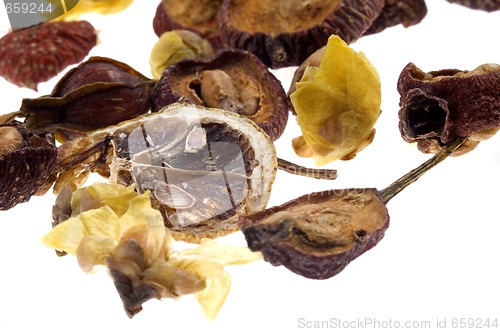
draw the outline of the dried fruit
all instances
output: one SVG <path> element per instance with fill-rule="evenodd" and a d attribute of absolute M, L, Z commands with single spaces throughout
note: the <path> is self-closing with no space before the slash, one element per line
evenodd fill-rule
<path fill-rule="evenodd" d="M 425 73 L 414 64 L 410 62 L 401 72 L 398 82 L 398 91 L 400 95 L 399 127 L 404 140 L 408 142 L 417 142 L 419 149 L 424 152 L 435 153 L 445 144 L 457 137 L 471 136 L 469 141 L 456 151 L 456 155 L 466 153 L 475 147 L 480 141 L 490 137 L 500 128 L 500 66 L 496 64 L 484 64 L 471 71 L 463 71 L 455 69 L 447 69 Z"/>
<path fill-rule="evenodd" d="M 8 33 L 0 39 L 0 75 L 8 81 L 21 87 L 25 87 L 36 90 L 39 83 L 47 81 L 62 71 L 68 66 L 82 61 L 97 43 L 97 33 L 93 26 L 87 21 L 77 21 L 75 22 L 49 22 L 20 31 Z"/>
<path fill-rule="evenodd" d="M 287 0 L 273 1 L 251 0 L 225 0 L 220 10 L 219 25 L 223 42 L 228 47 L 246 50 L 255 54 L 269 67 L 276 68 L 299 65 L 312 53 L 326 44 L 330 35 L 335 34 L 339 36 L 348 43 L 353 42 L 363 35 L 381 11 L 384 5 L 384 0 L 339 0 L 335 1 L 319 0 Z"/>
<path fill-rule="evenodd" d="M 26 126 L 33 129 L 46 130 L 56 128 L 64 128 L 82 131 L 87 131 L 108 126 L 133 118 L 150 110 L 152 86 L 156 83 L 125 64 L 112 59 L 101 57 L 91 57 L 90 59 L 69 71 L 57 84 L 50 95 L 31 99 L 23 99 L 20 112 L 26 117 Z"/>
<path fill-rule="evenodd" d="M 160 212 L 152 208 L 148 192 L 140 195 L 135 192 L 133 186 L 128 187 L 105 184 L 94 184 L 71 193 L 60 208 L 70 214 L 68 218 L 59 223 L 47 234 L 42 238 L 42 242 L 52 248 L 64 251 L 76 256 L 80 267 L 84 272 L 89 272 L 99 266 L 106 266 L 120 296 L 128 316 L 132 317 L 142 310 L 142 304 L 152 298 L 178 298 L 183 295 L 194 294 L 202 306 L 207 318 L 213 319 L 224 302 L 230 288 L 231 282 L 230 276 L 224 269 L 225 265 L 246 263 L 260 259 L 262 255 L 252 253 L 246 248 L 221 245 L 207 239 L 197 248 L 184 250 L 179 252 L 174 250 L 170 232 L 164 226 Z M 58 213 L 55 218 L 59 219 L 62 215 Z"/>
<path fill-rule="evenodd" d="M 220 108 L 240 114 L 252 120 L 260 127 L 274 140 L 280 137 L 285 128 L 288 117 L 288 113 L 292 107 L 279 80 L 254 56 L 250 53 L 236 50 L 225 50 L 219 52 L 215 57 L 207 59 L 187 60 L 175 64 L 168 68 L 158 82 L 156 89 L 153 111 L 157 111 L 163 107 L 178 101 L 186 101 L 198 105 L 214 108 Z"/>
<path fill-rule="evenodd" d="M 80 19 L 82 15 L 90 13 L 103 14 L 112 14 L 120 12 L 128 8 L 133 1 L 133 0 L 80 0 L 71 2 L 76 2 L 72 8 L 68 8 L 70 1 L 65 1 L 67 12 L 63 15 L 58 18 L 58 20 L 72 21 Z"/>
<path fill-rule="evenodd" d="M 472 9 L 482 10 L 486 11 L 491 12 L 498 10 L 500 10 L 500 2 L 497 0 L 448 0 L 449 2 L 459 4 L 468 7 Z"/>
<path fill-rule="evenodd" d="M 406 28 L 413 25 L 420 23 L 427 13 L 427 8 L 424 0 L 386 0 L 383 8 L 379 16 L 374 21 L 368 30 L 363 35 L 367 35 L 381 32 L 387 28 L 401 24 Z"/>
<path fill-rule="evenodd" d="M 459 138 L 445 147 L 428 161 L 382 190 L 367 188 L 332 190 L 305 195 L 279 206 L 270 208 L 252 215 L 242 216 L 238 222 L 251 251 L 262 251 L 265 260 L 275 266 L 282 265 L 298 275 L 313 279 L 326 279 L 334 276 L 340 272 L 352 261 L 376 245 L 383 237 L 389 225 L 389 215 L 385 204 L 407 186 L 417 180 L 422 174 L 442 161 L 464 142 L 466 138 Z"/>
<path fill-rule="evenodd" d="M 134 183 L 139 193 L 151 191 L 153 206 L 161 211 L 166 225 L 177 239 L 197 242 L 204 237 L 217 237 L 237 230 L 235 223 L 239 215 L 262 210 L 266 206 L 275 176 L 277 164 L 274 146 L 268 136 L 251 121 L 234 113 L 216 109 L 210 109 L 184 104 L 174 104 L 159 112 L 141 116 L 112 127 L 97 131 L 77 141 L 63 144 L 60 166 L 71 165 L 65 169 L 70 175 L 81 174 L 94 164 L 87 159 L 102 160 L 109 157 L 110 182 L 128 185 Z M 109 155 L 105 147 L 110 141 L 114 149 Z M 75 157 L 82 156 L 78 162 L 74 162 Z M 65 187 L 69 181 L 63 177 Z"/>
<path fill-rule="evenodd" d="M 55 167 L 57 155 L 57 149 L 54 144 L 53 139 L 50 135 L 41 136 L 33 133 L 28 130 L 20 124 L 10 123 L 12 124 L 0 124 L 0 210 L 7 210 L 19 204 L 27 201 L 34 195 L 42 195 L 49 189 L 55 179 Z"/>
<path fill-rule="evenodd" d="M 150 63 L 152 75 L 154 79 L 159 79 L 167 67 L 182 59 L 193 59 L 209 57 L 213 55 L 214 51 L 210 43 L 192 31 L 184 30 L 174 30 L 163 33 L 153 47 L 150 57 L 149 63 Z"/>
<path fill-rule="evenodd" d="M 170 0 L 162 0 L 158 6 L 153 22 L 153 27 L 156 35 L 160 37 L 164 32 L 174 30 L 190 30 L 198 34 L 209 41 L 215 50 L 222 49 L 223 47 L 220 36 L 217 17 L 222 1 L 223 0 L 186 0 L 182 1 Z"/>
<path fill-rule="evenodd" d="M 293 146 L 296 153 L 303 157 L 312 157 L 319 166 L 339 159 L 351 159 L 368 144 L 372 141 L 374 134 L 374 126 L 380 114 L 381 94 L 380 80 L 376 70 L 362 53 L 357 53 L 338 37 L 334 35 L 329 40 L 319 67 L 308 67 L 305 72 L 300 82 L 296 84 L 296 91 L 290 95 L 303 136 L 294 139 Z"/>

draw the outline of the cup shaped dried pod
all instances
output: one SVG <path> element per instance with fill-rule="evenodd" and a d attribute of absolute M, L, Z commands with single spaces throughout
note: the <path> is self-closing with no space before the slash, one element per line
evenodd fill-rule
<path fill-rule="evenodd" d="M 268 67 L 277 68 L 299 65 L 312 53 L 326 44 L 329 36 L 333 34 L 339 35 L 342 39 L 349 43 L 353 42 L 363 35 L 381 11 L 385 3 L 384 0 L 285 0 L 273 1 L 251 0 L 224 0 L 220 12 L 220 29 L 223 42 L 227 47 L 247 50 L 258 56 Z"/>
<path fill-rule="evenodd" d="M 109 126 L 133 118 L 150 110 L 151 100 L 151 95 L 155 81 L 151 80 L 124 63 L 109 58 L 99 57 L 91 57 L 90 59 L 71 70 L 58 82 L 50 95 L 31 99 L 23 99 L 20 111 L 26 118 L 26 126 L 33 129 L 46 130 L 57 128 L 64 128 L 79 131 L 90 131 Z"/>
<path fill-rule="evenodd" d="M 500 66 L 496 64 L 484 64 L 471 71 L 465 71 L 454 69 L 447 69 L 425 73 L 414 64 L 410 63 L 401 72 L 398 82 L 398 91 L 400 95 L 399 127 L 403 139 L 408 142 L 417 142 L 420 150 L 427 153 L 435 153 L 445 144 L 457 137 L 470 136 L 470 139 L 454 155 L 459 155 L 467 152 L 474 148 L 480 141 L 489 137 L 495 133 L 500 126 Z"/>
<path fill-rule="evenodd" d="M 424 0 L 386 0 L 383 8 L 379 16 L 374 21 L 368 30 L 363 35 L 368 35 L 381 32 L 387 28 L 401 24 L 406 28 L 417 24 L 421 22 L 427 14 L 427 7 Z"/>
<path fill-rule="evenodd" d="M 82 150 L 90 151 L 107 140 L 113 148 L 109 163 L 110 173 L 110 182 L 126 185 L 134 184 L 139 193 L 150 191 L 154 207 L 162 213 L 166 225 L 177 239 L 193 242 L 197 242 L 204 237 L 214 238 L 237 230 L 236 221 L 240 215 L 259 211 L 264 209 L 270 196 L 271 188 L 276 173 L 277 161 L 274 145 L 267 134 L 250 120 L 233 112 L 185 104 L 173 104 L 158 112 L 147 114 L 111 127 L 96 131 L 84 138 L 87 148 L 75 147 L 75 154 L 80 155 L 84 154 Z M 71 152 L 66 151 L 67 159 L 70 159 Z M 73 140 L 62 145 L 71 146 Z M 74 169 L 81 167 L 79 162 Z"/>
<path fill-rule="evenodd" d="M 246 117 L 253 121 L 260 127 L 274 140 L 280 137 L 284 130 L 288 119 L 288 113 L 293 109 L 280 82 L 257 57 L 248 52 L 236 50 L 222 50 L 212 58 L 180 61 L 169 67 L 163 74 L 156 86 L 155 99 L 151 110 L 156 111 L 167 105 L 180 101 L 184 101 L 198 105 L 215 108 L 220 108 L 237 113 Z"/>
<path fill-rule="evenodd" d="M 54 139 L 49 135 L 38 135 L 30 131 L 20 124 L 14 123 L 0 124 L 0 210 L 7 210 L 19 204 L 27 201 L 34 195 L 43 195 L 50 187 L 55 179 L 55 169 L 57 154 L 57 149 L 54 143 Z"/>
<path fill-rule="evenodd" d="M 186 0 L 182 1 L 174 0 L 162 0 L 158 6 L 153 21 L 153 30 L 159 38 L 165 32 L 175 30 L 189 30 L 194 32 L 207 39 L 216 50 L 224 48 L 220 36 L 217 17 L 223 0 Z"/>

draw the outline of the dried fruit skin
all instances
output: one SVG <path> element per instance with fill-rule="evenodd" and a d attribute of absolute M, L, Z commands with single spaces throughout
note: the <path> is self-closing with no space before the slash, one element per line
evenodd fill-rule
<path fill-rule="evenodd" d="M 489 12 L 494 12 L 492 11 L 500 10 L 500 2 L 497 0 L 447 0 L 451 3 L 454 3 L 462 5 L 471 8 L 471 9 L 482 10 Z"/>
<path fill-rule="evenodd" d="M 31 99 L 24 99 L 21 106 L 21 112 L 27 118 L 26 123 L 27 127 L 39 129 L 66 128 L 77 130 L 92 130 L 115 124 L 135 117 L 149 111 L 151 100 L 151 93 L 154 82 L 127 65 L 112 59 L 100 57 L 93 57 L 69 71 L 57 84 L 50 95 Z"/>
<path fill-rule="evenodd" d="M 348 1 L 344 0 L 330 1 L 294 1 L 284 0 L 276 1 L 246 0 L 225 0 L 220 11 L 220 29 L 223 43 L 228 47 L 246 50 L 257 55 L 266 66 L 273 68 L 279 68 L 299 65 L 312 53 L 326 44 L 330 35 L 335 34 L 339 36 L 348 43 L 354 42 L 367 30 L 384 6 L 384 0 L 360 0 Z"/>
<path fill-rule="evenodd" d="M 0 210 L 7 210 L 20 203 L 26 202 L 34 195 L 43 195 L 49 188 L 55 179 L 54 171 L 57 157 L 57 150 L 50 135 L 43 137 L 32 133 L 25 128 L 19 125 L 0 125 L 0 145 L 4 147 L 0 153 Z M 7 144 L 11 145 L 9 149 L 4 148 Z"/>
<path fill-rule="evenodd" d="M 97 33 L 93 26 L 87 21 L 78 21 L 74 22 L 49 22 L 31 28 L 8 34 L 0 39 L 0 75 L 10 82 L 19 86 L 36 90 L 39 83 L 47 81 L 62 71 L 68 66 L 82 61 L 97 43 Z"/>
<path fill-rule="evenodd" d="M 434 152 L 438 148 L 457 137 L 465 137 L 472 134 L 471 141 L 478 141 L 485 138 L 484 135 L 491 134 L 500 127 L 500 66 L 496 64 L 485 64 L 471 71 L 463 71 L 455 69 L 442 70 L 425 73 L 414 64 L 410 63 L 402 70 L 398 82 L 398 91 L 400 95 L 399 127 L 403 139 L 408 142 L 417 142 L 420 150 L 424 152 Z M 473 148 L 475 144 L 471 142 L 473 146 L 466 144 L 458 152 Z"/>
<path fill-rule="evenodd" d="M 370 27 L 363 35 L 367 35 L 381 32 L 387 28 L 400 24 L 402 24 L 405 28 L 420 23 L 427 13 L 427 8 L 424 0 L 386 0 L 385 5 L 380 14 L 375 20 Z"/>
<path fill-rule="evenodd" d="M 175 64 L 168 68 L 157 83 L 154 102 L 152 110 L 157 111 L 163 107 L 179 101 L 184 101 L 213 108 L 220 108 L 246 116 L 260 127 L 274 140 L 280 137 L 285 128 L 289 113 L 292 107 L 279 80 L 272 74 L 258 58 L 247 52 L 235 50 L 223 50 L 210 59 L 186 60 Z"/>
<path fill-rule="evenodd" d="M 280 206 L 273 207 L 252 215 L 241 217 L 238 223 L 251 250 L 262 252 L 266 261 L 276 266 L 282 265 L 298 275 L 313 279 L 327 279 L 339 273 L 353 260 L 376 245 L 383 237 L 389 225 L 389 217 L 388 212 L 376 189 L 345 189 L 345 190 L 318 192 L 302 196 Z"/>

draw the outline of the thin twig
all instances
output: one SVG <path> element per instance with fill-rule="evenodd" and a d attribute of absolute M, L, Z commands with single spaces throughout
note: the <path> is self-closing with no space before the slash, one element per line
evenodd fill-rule
<path fill-rule="evenodd" d="M 333 169 L 318 169 L 308 168 L 301 166 L 280 158 L 278 158 L 278 169 L 285 171 L 292 174 L 302 176 L 309 177 L 317 179 L 330 180 L 335 180 L 337 177 L 337 170 Z"/>
<path fill-rule="evenodd" d="M 414 169 L 400 178 L 384 189 L 379 192 L 381 196 L 383 202 L 386 204 L 395 196 L 409 185 L 417 180 L 426 172 L 444 160 L 450 155 L 466 141 L 470 137 L 460 137 L 450 142 L 446 145 L 437 153 L 431 158 L 418 167 Z"/>

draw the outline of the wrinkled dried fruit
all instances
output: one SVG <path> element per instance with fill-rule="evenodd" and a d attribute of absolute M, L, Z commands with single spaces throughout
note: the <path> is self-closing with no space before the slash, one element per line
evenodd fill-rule
<path fill-rule="evenodd" d="M 164 226 L 161 214 L 151 207 L 151 202 L 147 193 L 138 196 L 133 186 L 128 187 L 106 184 L 95 184 L 75 191 L 67 190 L 60 194 L 65 198 L 59 199 L 54 219 L 62 218 L 60 211 L 65 211 L 66 218 L 56 224 L 52 230 L 42 238 L 42 242 L 52 248 L 75 255 L 82 270 L 88 273 L 98 266 L 106 266 L 120 296 L 128 316 L 132 317 L 142 310 L 142 304 L 152 298 L 176 298 L 188 294 L 195 294 L 208 319 L 214 319 L 225 300 L 231 286 L 231 279 L 224 266 L 232 264 L 242 264 L 261 259 L 261 255 L 250 252 L 248 248 L 223 245 L 206 239 L 197 248 L 174 251 L 170 232 Z"/>
<path fill-rule="evenodd" d="M 295 152 L 301 157 L 312 157 L 319 166 L 339 159 L 351 159 L 372 141 L 374 134 L 374 126 L 380 114 L 381 94 L 380 80 L 376 70 L 362 53 L 357 53 L 338 37 L 334 35 L 329 40 L 319 67 L 307 67 L 300 82 L 296 84 L 296 91 L 291 94 L 290 98 L 297 114 L 297 120 L 303 135 L 292 142 Z"/>
<path fill-rule="evenodd" d="M 97 43 L 97 33 L 93 26 L 87 21 L 77 21 L 75 22 L 50 22 L 16 32 L 9 33 L 0 39 L 0 75 L 10 82 L 19 86 L 37 90 L 37 85 L 54 77 L 68 66 L 82 61 Z"/>
<path fill-rule="evenodd" d="M 223 48 L 220 36 L 217 17 L 222 1 L 223 0 L 185 0 L 181 1 L 173 0 L 162 0 L 157 9 L 153 22 L 153 27 L 157 36 L 161 36 L 164 32 L 174 30 L 190 30 L 198 34 L 209 41 L 216 50 Z"/>
<path fill-rule="evenodd" d="M 472 9 L 482 10 L 490 12 L 498 10 L 500 10 L 500 2 L 497 0 L 448 0 L 449 2 L 459 4 L 468 7 Z"/>
<path fill-rule="evenodd" d="M 251 121 L 234 113 L 216 109 L 210 109 L 184 104 L 174 104 L 159 112 L 141 116 L 112 127 L 97 131 L 75 142 L 67 142 L 61 146 L 66 162 L 74 166 L 67 171 L 71 174 L 86 170 L 92 162 L 74 163 L 73 158 L 82 155 L 87 159 L 91 150 L 96 148 L 96 159 L 101 159 L 103 154 L 102 147 L 106 139 L 110 139 L 114 148 L 110 163 L 110 181 L 128 185 L 134 183 L 139 192 L 152 191 L 153 206 L 161 211 L 166 224 L 177 239 L 196 242 L 205 237 L 217 237 L 237 230 L 236 221 L 239 215 L 262 210 L 266 206 L 276 172 L 277 160 L 273 143 L 266 134 Z"/>
<path fill-rule="evenodd" d="M 375 20 L 370 27 L 363 35 L 367 35 L 381 32 L 387 28 L 401 24 L 406 28 L 421 22 L 427 13 L 427 7 L 424 0 L 386 0 L 383 8 L 379 16 Z"/>
<path fill-rule="evenodd" d="M 384 0 L 292 0 L 267 1 L 259 0 L 229 0 L 223 2 L 220 12 L 220 29 L 223 42 L 228 47 L 246 50 L 251 52 L 258 56 L 268 67 L 277 68 L 300 65 L 309 55 L 326 44 L 329 36 L 333 34 L 339 35 L 342 39 L 349 43 L 353 42 L 363 35 L 381 11 L 384 5 Z"/>
<path fill-rule="evenodd" d="M 166 68 L 180 60 L 187 59 L 193 59 L 209 57 L 213 55 L 214 51 L 210 43 L 192 31 L 184 30 L 174 30 L 163 33 L 153 47 L 150 57 L 149 63 L 150 63 L 152 75 L 154 79 L 159 79 L 162 75 Z"/>
<path fill-rule="evenodd" d="M 447 69 L 425 73 L 414 64 L 410 63 L 401 72 L 398 82 L 398 91 L 400 95 L 399 127 L 404 140 L 408 142 L 417 142 L 419 150 L 429 153 L 435 153 L 445 144 L 455 138 L 471 135 L 470 140 L 457 151 L 456 155 L 466 153 L 475 147 L 479 141 L 487 138 L 494 134 L 500 127 L 500 66 L 496 64 L 484 64 L 471 71 L 463 71 L 455 69 Z"/>
<path fill-rule="evenodd" d="M 134 0 L 79 0 L 77 1 L 72 1 L 77 3 L 72 8 L 68 8 L 69 0 L 66 4 L 66 8 L 67 12 L 63 15 L 58 18 L 58 20 L 72 21 L 80 19 L 82 15 L 90 13 L 103 14 L 112 14 L 120 12 L 128 8 L 133 1 Z"/>
<path fill-rule="evenodd" d="M 174 64 L 166 70 L 157 84 L 153 111 L 157 111 L 163 107 L 179 101 L 184 101 L 213 108 L 220 108 L 240 114 L 252 120 L 260 127 L 275 141 L 284 131 L 288 118 L 288 114 L 292 107 L 279 80 L 271 73 L 259 59 L 247 52 L 235 50 L 225 50 L 220 52 L 214 57 L 209 59 L 187 60 Z"/>
<path fill-rule="evenodd" d="M 313 279 L 327 279 L 339 273 L 353 260 L 375 246 L 383 237 L 389 225 L 389 216 L 386 204 L 395 196 L 410 184 L 416 181 L 426 172 L 444 160 L 465 142 L 466 138 L 458 138 L 447 145 L 430 159 L 397 180 L 383 190 L 368 188 L 333 190 L 313 193 L 299 197 L 280 206 L 270 208 L 252 215 L 242 216 L 237 223 L 244 234 L 250 250 L 261 251 L 266 261 L 276 266 L 282 265 L 298 275 Z"/>
<path fill-rule="evenodd" d="M 90 59 L 69 71 L 57 84 L 50 95 L 32 99 L 23 99 L 21 107 L 21 111 L 26 118 L 26 125 L 30 128 L 44 130 L 56 128 L 65 128 L 83 131 L 93 130 L 109 126 L 145 113 L 149 111 L 151 102 L 151 93 L 154 82 L 127 65 L 112 59 L 100 57 L 91 57 Z"/>
<path fill-rule="evenodd" d="M 21 125 L 9 124 L 4 125 L 0 125 L 0 210 L 7 210 L 20 203 L 26 202 L 34 195 L 42 195 L 49 189 L 55 179 L 55 175 L 54 171 L 57 157 L 57 149 L 54 144 L 52 137 L 48 135 L 44 136 L 37 135 L 29 131 Z"/>

